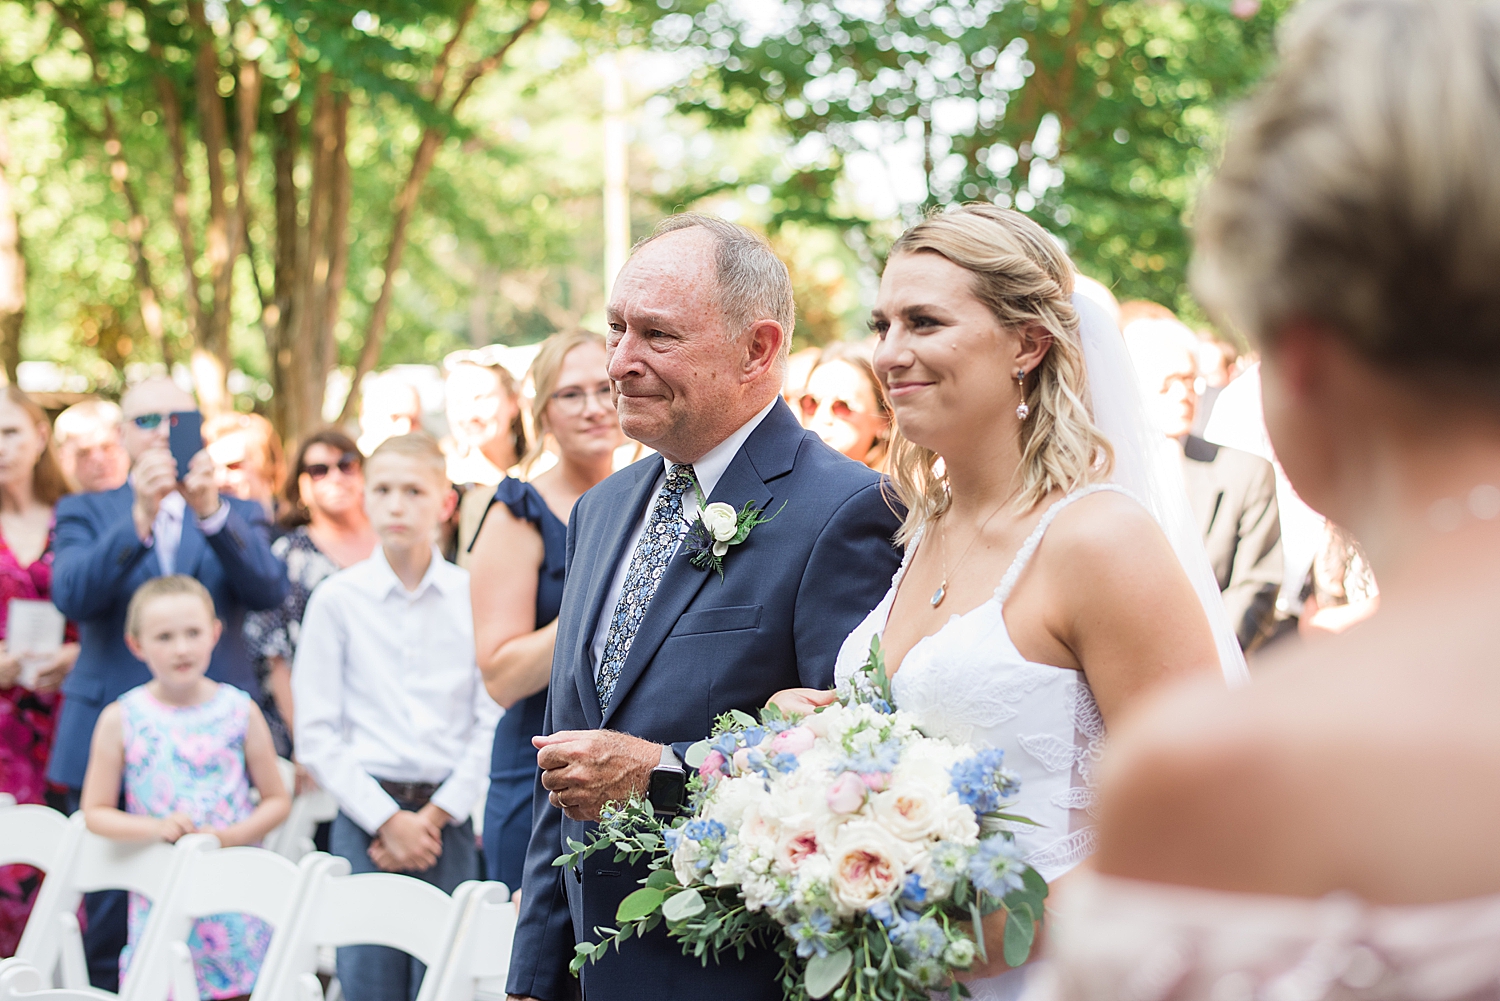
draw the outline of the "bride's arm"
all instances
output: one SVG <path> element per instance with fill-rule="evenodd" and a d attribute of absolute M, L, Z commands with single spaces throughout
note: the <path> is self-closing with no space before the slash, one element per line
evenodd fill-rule
<path fill-rule="evenodd" d="M 1107 729 L 1138 703 L 1143 695 L 1175 680 L 1222 675 L 1214 639 L 1204 609 L 1173 549 L 1149 513 L 1136 502 L 1118 493 L 1099 493 L 1078 502 L 1059 516 L 1046 537 L 1037 563 L 1048 631 L 1071 651 L 1085 674 Z"/>

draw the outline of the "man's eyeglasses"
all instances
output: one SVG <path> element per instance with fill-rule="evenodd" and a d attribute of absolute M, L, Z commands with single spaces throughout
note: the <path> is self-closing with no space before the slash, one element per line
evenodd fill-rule
<path fill-rule="evenodd" d="M 323 479 L 335 468 L 344 476 L 350 476 L 361 469 L 362 465 L 360 457 L 353 453 L 343 453 L 339 461 L 334 465 L 319 463 L 308 464 L 304 465 L 303 470 L 312 480 L 317 481 Z"/>
<path fill-rule="evenodd" d="M 557 404 L 562 412 L 569 415 L 583 414 L 587 408 L 587 401 L 591 398 L 597 399 L 601 407 L 613 410 L 615 406 L 610 388 L 607 384 L 591 390 L 571 387 L 552 393 L 550 399 Z"/>
<path fill-rule="evenodd" d="M 832 399 L 830 406 L 830 410 L 834 418 L 845 420 L 849 419 L 853 414 L 853 408 L 846 401 L 839 399 Z M 821 401 L 811 393 L 801 396 L 800 405 L 803 415 L 808 418 L 815 416 L 819 409 Z"/>

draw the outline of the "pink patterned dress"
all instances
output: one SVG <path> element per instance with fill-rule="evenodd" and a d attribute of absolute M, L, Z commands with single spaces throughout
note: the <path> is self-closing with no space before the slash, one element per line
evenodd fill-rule
<path fill-rule="evenodd" d="M 221 829 L 245 819 L 253 812 L 244 749 L 251 704 L 250 696 L 232 686 L 220 684 L 215 695 L 203 704 L 187 707 L 166 706 L 141 686 L 120 696 L 125 761 L 124 786 L 127 813 L 159 817 L 182 811 L 199 827 Z M 189 938 L 201 998 L 231 998 L 251 993 L 270 938 L 270 928 L 262 920 L 241 914 L 217 914 L 198 920 Z M 126 972 L 133 947 L 145 925 L 150 904 L 144 897 L 131 893 L 129 913 L 129 943 L 121 957 L 121 972 Z"/>
<path fill-rule="evenodd" d="M 18 803 L 42 804 L 47 787 L 45 772 L 52 743 L 56 715 L 62 702 L 60 693 L 37 693 L 18 686 L 0 690 L 0 791 L 12 795 Z M 0 536 L 0 643 L 5 635 L 10 599 L 49 600 L 53 559 L 51 535 L 43 555 L 25 567 Z M 0 957 L 13 956 L 31 909 L 42 873 L 28 866 L 0 866 Z"/>

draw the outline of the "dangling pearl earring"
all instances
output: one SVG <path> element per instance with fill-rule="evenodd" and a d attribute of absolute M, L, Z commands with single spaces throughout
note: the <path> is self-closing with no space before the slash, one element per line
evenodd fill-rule
<path fill-rule="evenodd" d="M 1023 399 L 1016 409 L 1016 414 L 1019 420 L 1024 421 L 1029 417 L 1030 409 L 1024 398 L 1024 381 L 1026 374 L 1025 369 L 1019 369 L 1017 373 L 1017 382 L 1023 393 Z"/>

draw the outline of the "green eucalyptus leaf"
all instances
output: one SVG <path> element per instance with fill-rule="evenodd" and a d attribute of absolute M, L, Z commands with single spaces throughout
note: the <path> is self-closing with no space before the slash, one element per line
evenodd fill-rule
<path fill-rule="evenodd" d="M 804 988 L 811 999 L 820 999 L 826 997 L 838 987 L 852 966 L 853 955 L 850 949 L 846 948 L 821 956 L 815 956 L 809 960 L 804 975 Z"/>
<path fill-rule="evenodd" d="M 676 877 L 671 869 L 659 869 L 652 872 L 645 882 L 645 886 L 652 889 L 663 890 L 676 883 Z"/>
<path fill-rule="evenodd" d="M 701 768 L 710 750 L 710 743 L 706 740 L 700 740 L 689 747 L 684 756 L 684 764 L 691 769 Z"/>
<path fill-rule="evenodd" d="M 1020 967 L 1029 956 L 1035 933 L 1035 924 L 1026 915 L 1012 912 L 1006 922 L 1004 934 L 1004 958 L 1010 967 Z"/>
<path fill-rule="evenodd" d="M 666 920 L 674 922 L 685 920 L 703 913 L 708 907 L 697 888 L 690 888 L 667 898 L 661 908 L 661 914 Z"/>
<path fill-rule="evenodd" d="M 1023 872 L 1023 881 L 1026 888 L 1038 897 L 1044 900 L 1048 895 L 1048 887 L 1046 882 L 1036 870 L 1028 866 Z"/>
<path fill-rule="evenodd" d="M 661 890 L 650 887 L 644 887 L 630 894 L 622 900 L 617 910 L 616 918 L 618 922 L 625 923 L 641 920 L 655 911 L 662 905 L 665 895 Z"/>
<path fill-rule="evenodd" d="M 736 725 L 744 727 L 754 727 L 759 724 L 755 719 L 743 711 L 736 709 L 731 709 L 728 714 L 734 721 Z"/>

